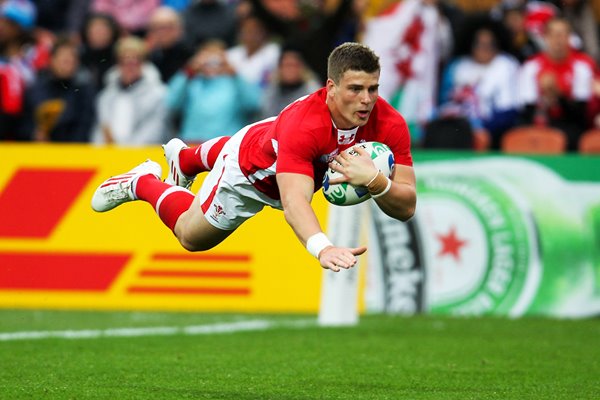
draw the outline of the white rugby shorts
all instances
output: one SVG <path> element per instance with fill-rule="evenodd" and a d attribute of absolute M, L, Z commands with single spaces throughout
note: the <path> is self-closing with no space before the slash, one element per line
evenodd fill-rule
<path fill-rule="evenodd" d="M 221 230 L 234 230 L 247 220 L 262 210 L 265 204 L 281 210 L 281 202 L 268 197 L 254 187 L 242 172 L 239 165 L 239 150 L 241 142 L 247 131 L 253 125 L 249 125 L 236 133 L 225 145 L 219 155 L 212 170 L 208 174 L 203 182 L 198 194 L 200 197 L 202 210 L 209 223 Z"/>

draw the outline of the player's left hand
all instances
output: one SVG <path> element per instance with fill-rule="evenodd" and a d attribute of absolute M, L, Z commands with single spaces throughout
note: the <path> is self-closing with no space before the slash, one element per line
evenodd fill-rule
<path fill-rule="evenodd" d="M 337 155 L 329 165 L 333 170 L 344 175 L 344 177 L 329 180 L 329 184 L 336 184 L 346 182 L 356 186 L 366 186 L 377 173 L 378 170 L 368 153 L 361 146 L 355 146 L 353 149 L 356 154 L 352 155 L 349 151 L 345 151 Z"/>

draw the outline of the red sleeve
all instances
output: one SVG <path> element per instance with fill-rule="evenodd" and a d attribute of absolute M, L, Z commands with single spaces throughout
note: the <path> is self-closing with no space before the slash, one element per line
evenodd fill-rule
<path fill-rule="evenodd" d="M 413 166 L 413 162 L 410 147 L 410 133 L 407 124 L 403 121 L 399 123 L 391 125 L 390 128 L 385 130 L 388 134 L 386 138 L 380 141 L 389 146 L 394 156 L 395 163 L 408 166 Z"/>

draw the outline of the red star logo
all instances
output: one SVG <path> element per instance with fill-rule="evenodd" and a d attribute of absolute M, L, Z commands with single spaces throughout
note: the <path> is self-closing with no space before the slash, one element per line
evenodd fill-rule
<path fill-rule="evenodd" d="M 452 255 L 457 262 L 461 261 L 460 260 L 460 252 L 461 248 L 467 244 L 467 241 L 459 239 L 456 234 L 456 229 L 453 225 L 447 235 L 438 234 L 437 237 L 441 241 L 442 247 L 439 253 L 438 252 L 438 257 L 441 257 L 445 255 Z"/>

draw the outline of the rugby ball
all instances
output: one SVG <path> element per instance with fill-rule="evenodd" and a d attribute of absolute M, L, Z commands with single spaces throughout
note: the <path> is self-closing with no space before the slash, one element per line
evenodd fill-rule
<path fill-rule="evenodd" d="M 337 184 L 329 184 L 329 180 L 344 176 L 328 167 L 323 179 L 322 191 L 327 201 L 335 205 L 342 206 L 352 205 L 361 203 L 367 200 L 371 197 L 366 187 L 362 186 L 355 186 L 346 182 Z M 388 146 L 379 142 L 362 142 L 345 151 L 354 156 L 359 154 L 353 149 L 356 147 L 361 147 L 370 155 L 376 167 L 387 177 L 391 177 L 395 164 L 393 154 Z"/>

